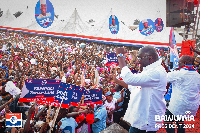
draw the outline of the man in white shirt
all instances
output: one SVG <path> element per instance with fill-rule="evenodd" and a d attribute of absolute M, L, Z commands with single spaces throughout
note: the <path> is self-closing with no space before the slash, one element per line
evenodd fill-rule
<path fill-rule="evenodd" d="M 196 116 L 197 111 L 199 107 L 200 93 L 199 95 L 200 87 L 200 77 L 199 73 L 195 70 L 192 64 L 193 64 L 193 58 L 188 55 L 182 55 L 179 61 L 179 64 L 180 70 L 176 71 L 169 72 L 167 75 L 167 81 L 171 83 L 172 83 L 172 92 L 170 101 L 168 109 L 166 112 L 167 117 L 173 118 L 172 117 L 172 115 L 179 116 L 183 115 L 182 116 L 186 115 L 186 117 L 189 111 L 190 116 Z M 184 133 L 185 133 L 184 124 L 183 125 L 184 120 L 181 119 L 179 122 L 177 118 L 175 121 L 177 125 L 177 132 Z M 174 120 L 170 123 L 166 119 L 165 123 L 167 126 L 166 131 L 169 133 L 175 133 L 175 128 L 170 128 Z"/>
<path fill-rule="evenodd" d="M 131 124 L 131 126 L 129 130 L 129 133 L 149 132 L 157 133 L 156 132 L 160 128 L 156 126 L 156 122 L 161 122 L 155 120 L 155 115 L 164 115 L 166 110 L 166 106 L 164 100 L 164 94 L 166 93 L 167 79 L 167 74 L 164 68 L 161 64 L 162 60 L 158 60 L 158 55 L 154 47 L 150 46 L 146 46 L 139 50 L 138 56 L 138 60 L 143 70 L 142 72 L 134 75 L 126 65 L 124 56 L 125 52 L 124 48 L 117 48 L 116 52 L 121 70 L 121 75 L 125 83 L 129 85 L 128 88 L 131 92 L 131 94 L 136 94 L 133 96 L 131 96 L 129 102 L 127 110 L 125 114 L 124 119 L 125 120 Z M 141 86 L 141 89 L 137 89 L 137 87 L 131 87 L 133 86 Z"/>

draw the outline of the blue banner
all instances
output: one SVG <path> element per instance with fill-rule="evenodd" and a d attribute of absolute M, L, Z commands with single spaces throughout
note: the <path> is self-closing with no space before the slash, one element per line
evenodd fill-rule
<path fill-rule="evenodd" d="M 82 87 L 73 85 L 71 86 L 76 88 L 74 90 L 73 88 L 73 93 L 71 101 L 71 103 L 79 103 L 83 94 L 85 89 Z"/>
<path fill-rule="evenodd" d="M 73 93 L 73 91 L 70 87 L 70 84 L 62 83 L 61 81 L 60 86 L 56 93 L 55 100 L 59 103 L 61 103 L 62 99 L 63 99 L 63 100 L 62 104 L 65 105 L 69 105 L 70 104 Z"/>
<path fill-rule="evenodd" d="M 52 106 L 59 106 L 63 98 L 63 101 L 60 107 L 67 108 L 69 107 L 69 105 L 77 106 L 81 99 L 84 93 L 85 99 L 84 97 L 84 102 L 97 102 L 102 100 L 102 90 L 100 89 L 95 89 L 87 90 L 83 87 L 78 86 L 70 84 L 60 82 L 60 80 L 44 79 L 29 79 L 25 81 L 25 84 L 23 88 L 22 93 L 20 97 L 19 102 L 31 102 L 37 100 L 37 103 L 41 103 L 42 104 L 47 103 L 45 104 L 51 103 Z"/>
<path fill-rule="evenodd" d="M 61 81 L 60 80 L 48 79 L 29 79 L 25 81 L 25 85 L 23 86 L 22 93 L 19 100 L 21 102 L 31 102 L 35 100 L 40 101 L 52 101 L 54 97 L 55 96 L 58 89 Z"/>
<path fill-rule="evenodd" d="M 107 53 L 107 57 L 105 58 L 107 58 L 107 62 L 106 65 L 116 64 L 117 66 L 119 64 L 116 54 L 117 53 Z"/>

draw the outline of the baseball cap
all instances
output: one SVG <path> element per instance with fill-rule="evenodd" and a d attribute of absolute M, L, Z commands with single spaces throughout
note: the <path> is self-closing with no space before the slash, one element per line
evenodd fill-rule
<path fill-rule="evenodd" d="M 112 95 L 112 94 L 109 90 L 105 95 L 106 97 L 110 95 Z"/>

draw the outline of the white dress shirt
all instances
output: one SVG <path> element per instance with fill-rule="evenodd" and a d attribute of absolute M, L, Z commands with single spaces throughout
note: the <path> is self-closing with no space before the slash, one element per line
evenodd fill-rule
<path fill-rule="evenodd" d="M 167 81 L 172 83 L 172 92 L 170 101 L 168 109 L 173 115 L 186 115 L 185 111 L 189 111 L 192 113 L 189 115 L 193 115 L 195 116 L 199 107 L 200 93 L 199 95 L 200 87 L 200 75 L 195 71 L 189 71 L 184 69 L 180 69 L 180 71 L 176 71 L 170 72 L 167 74 Z"/>
<path fill-rule="evenodd" d="M 163 66 L 161 66 L 161 61 L 163 60 L 159 60 L 155 62 L 145 67 L 144 67 L 142 72 L 137 74 L 133 74 L 127 66 L 123 67 L 121 73 L 121 75 L 125 83 L 129 85 L 128 88 L 131 92 L 130 98 L 127 110 L 125 114 L 124 119 L 125 120 L 131 124 L 131 126 L 140 129 L 140 130 L 155 131 L 159 130 L 158 126 L 155 128 L 156 123 L 155 119 L 155 115 L 160 115 L 158 116 L 164 115 L 166 110 L 166 106 L 164 100 L 164 94 L 166 93 L 167 79 L 167 74 Z M 137 86 L 142 86 L 140 90 L 140 87 Z"/>

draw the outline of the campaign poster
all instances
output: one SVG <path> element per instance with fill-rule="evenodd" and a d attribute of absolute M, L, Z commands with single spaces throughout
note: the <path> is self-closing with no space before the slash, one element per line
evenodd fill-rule
<path fill-rule="evenodd" d="M 106 65 L 107 66 L 111 66 L 112 64 L 119 65 L 119 64 L 116 53 L 107 53 L 106 60 L 107 60 Z"/>
<path fill-rule="evenodd" d="M 76 106 L 77 106 L 80 101 L 82 96 L 84 92 L 84 90 L 85 88 L 79 86 L 73 85 L 72 84 L 73 94 L 71 100 L 71 105 Z"/>
<path fill-rule="evenodd" d="M 161 18 L 157 18 L 155 21 L 155 29 L 157 32 L 161 32 L 163 30 L 163 26 L 164 26 L 163 22 Z"/>
<path fill-rule="evenodd" d="M 61 107 L 66 108 L 68 108 L 70 104 L 73 93 L 73 91 L 70 86 L 72 86 L 70 84 L 62 83 L 60 83 L 60 86 L 56 93 L 55 100 L 57 100 L 59 104 L 60 103 L 62 102 Z"/>
<path fill-rule="evenodd" d="M 6 127 L 22 127 L 22 113 L 6 113 Z"/>
<path fill-rule="evenodd" d="M 53 102 L 57 91 L 60 85 L 61 80 L 47 79 L 27 79 L 25 82 L 24 87 L 23 85 L 22 93 L 20 97 L 19 102 L 30 102 L 37 101 L 37 103 L 41 103 L 42 101 L 49 102 Z"/>
<path fill-rule="evenodd" d="M 117 17 L 115 15 L 111 15 L 109 19 L 109 28 L 112 34 L 117 34 L 119 30 L 119 23 Z"/>
<path fill-rule="evenodd" d="M 141 21 L 139 25 L 139 30 L 141 34 L 146 36 L 150 35 L 154 32 L 155 28 L 155 26 L 154 22 L 150 19 L 145 19 Z"/>
<path fill-rule="evenodd" d="M 37 22 L 41 27 L 46 28 L 50 26 L 51 26 L 52 22 L 53 24 L 54 18 L 54 9 L 52 3 L 48 0 L 39 0 L 36 5 L 35 10 L 35 18 Z"/>

